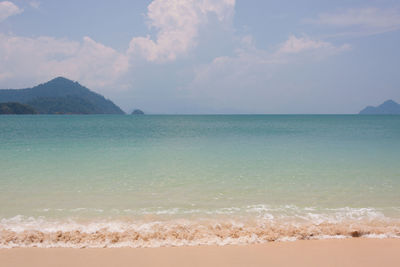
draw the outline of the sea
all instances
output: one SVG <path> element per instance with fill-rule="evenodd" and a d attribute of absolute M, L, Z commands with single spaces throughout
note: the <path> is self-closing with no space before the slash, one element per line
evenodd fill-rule
<path fill-rule="evenodd" d="M 335 238 L 400 238 L 400 115 L 147 115 L 141 116 L 119 115 L 12 115 L 0 117 L 0 248 L 25 247 L 145 247 L 250 244 L 278 241 Z"/>

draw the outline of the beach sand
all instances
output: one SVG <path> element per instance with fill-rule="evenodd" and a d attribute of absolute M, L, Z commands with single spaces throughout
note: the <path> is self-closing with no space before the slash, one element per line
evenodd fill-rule
<path fill-rule="evenodd" d="M 221 267 L 226 266 L 333 266 L 386 266 L 400 266 L 400 239 L 376 239 L 354 238 L 352 239 L 341 239 L 319 240 L 287 242 L 278 242 L 255 245 L 233 246 L 172 247 L 152 248 L 115 248 L 93 249 L 88 248 L 82 249 L 58 248 L 26 248 L 0 249 L 0 267 L 29 266 L 39 266 L 43 267 L 52 266 L 84 267 L 119 266 L 215 266 Z"/>

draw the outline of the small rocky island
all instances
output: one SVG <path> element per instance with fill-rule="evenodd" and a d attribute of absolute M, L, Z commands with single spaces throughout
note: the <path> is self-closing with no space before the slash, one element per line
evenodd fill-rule
<path fill-rule="evenodd" d="M 399 104 L 392 100 L 388 100 L 376 107 L 372 106 L 369 106 L 362 110 L 359 114 L 366 115 L 395 115 L 400 114 L 400 104 Z"/>
<path fill-rule="evenodd" d="M 145 113 L 143 111 L 139 109 L 134 109 L 136 110 L 132 110 L 134 111 L 130 114 L 133 115 L 144 115 Z"/>

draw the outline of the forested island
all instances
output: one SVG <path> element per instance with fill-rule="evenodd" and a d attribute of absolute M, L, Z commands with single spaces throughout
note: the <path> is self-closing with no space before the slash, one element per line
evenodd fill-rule
<path fill-rule="evenodd" d="M 90 114 L 125 114 L 121 109 L 110 100 L 107 99 L 103 96 L 92 91 L 78 83 L 62 77 L 58 77 L 50 81 L 31 88 L 21 89 L 6 89 L 0 90 L 0 102 L 4 108 L 4 112 L 13 112 L 15 109 L 15 113 L 6 113 L 9 114 Z M 29 110 L 36 113 L 19 113 L 24 108 L 28 111 Z"/>

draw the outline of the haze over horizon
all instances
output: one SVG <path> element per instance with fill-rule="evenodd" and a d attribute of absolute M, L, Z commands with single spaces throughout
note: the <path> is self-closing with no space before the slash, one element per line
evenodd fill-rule
<path fill-rule="evenodd" d="M 400 55 L 398 51 L 400 23 L 400 2 L 389 0 L 319 1 L 315 0 L 270 2 L 266 1 L 205 0 L 103 1 L 29 1 L 15 0 L 11 1 L 0 1 L 0 89 L 32 87 L 56 77 L 61 76 L 74 80 L 112 100 L 127 112 L 137 108 L 153 113 L 270 113 L 274 114 L 299 113 L 357 113 L 367 105 L 378 105 L 388 99 L 400 102 L 400 78 L 398 74 Z"/>

